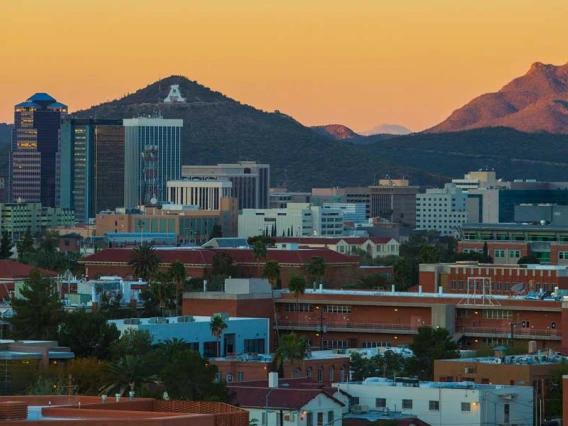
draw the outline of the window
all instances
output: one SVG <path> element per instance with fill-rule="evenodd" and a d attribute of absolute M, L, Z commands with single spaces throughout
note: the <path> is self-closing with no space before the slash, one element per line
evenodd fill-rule
<path fill-rule="evenodd" d="M 317 376 L 317 381 L 321 383 L 323 380 L 323 368 L 321 365 L 318 369 Z"/>
<path fill-rule="evenodd" d="M 312 412 L 308 412 L 306 416 L 306 426 L 313 426 L 313 414 Z"/>
<path fill-rule="evenodd" d="M 267 414 L 266 412 L 262 412 L 261 414 L 262 416 L 261 420 L 261 424 L 264 426 L 267 424 Z"/>
<path fill-rule="evenodd" d="M 459 290 L 463 290 L 464 286 L 464 282 L 461 280 L 458 282 Z"/>
<path fill-rule="evenodd" d="M 217 354 L 217 344 L 216 340 L 211 342 L 204 342 L 204 357 L 207 358 L 215 358 Z"/>
<path fill-rule="evenodd" d="M 512 258 L 520 258 L 520 250 L 509 250 L 509 257 Z"/>
<path fill-rule="evenodd" d="M 238 372 L 237 377 L 237 379 L 239 382 L 244 381 L 244 372 Z"/>
<path fill-rule="evenodd" d="M 329 381 L 332 382 L 335 380 L 334 377 L 335 368 L 332 364 L 329 369 Z"/>
<path fill-rule="evenodd" d="M 488 319 L 512 319 L 513 317 L 512 311 L 508 310 L 490 309 L 486 309 L 488 310 L 483 310 L 483 318 Z"/>
<path fill-rule="evenodd" d="M 312 376 L 312 369 L 313 368 L 309 367 L 307 369 L 307 377 L 311 378 Z"/>
<path fill-rule="evenodd" d="M 471 403 L 467 402 L 462 402 L 461 405 L 461 411 L 464 412 L 470 412 L 471 410 Z"/>
<path fill-rule="evenodd" d="M 376 398 L 376 408 L 385 408 L 386 406 L 386 398 Z"/>
<path fill-rule="evenodd" d="M 352 397 L 351 400 L 351 405 L 358 405 L 359 403 L 359 397 Z"/>
<path fill-rule="evenodd" d="M 439 411 L 439 405 L 440 407 L 439 401 L 431 401 L 433 400 L 429 401 L 429 410 L 432 411 Z"/>
<path fill-rule="evenodd" d="M 564 260 L 568 259 L 568 251 L 559 251 L 558 254 L 558 259 L 564 259 Z"/>
<path fill-rule="evenodd" d="M 413 401 L 410 399 L 403 399 L 402 402 L 402 409 L 412 409 L 413 405 Z"/>
<path fill-rule="evenodd" d="M 351 306 L 341 305 L 325 305 L 323 309 L 324 309 L 324 312 L 329 313 L 351 313 Z"/>
<path fill-rule="evenodd" d="M 498 249 L 494 250 L 494 257 L 497 258 L 504 258 L 505 256 L 505 250 L 501 249 Z"/>
<path fill-rule="evenodd" d="M 265 339 L 244 339 L 244 352 L 247 353 L 264 353 L 265 351 Z"/>
<path fill-rule="evenodd" d="M 453 280 L 451 282 L 451 289 L 454 290 L 456 289 L 456 282 L 457 281 Z"/>
<path fill-rule="evenodd" d="M 327 419 L 327 423 L 330 424 L 334 422 L 334 412 L 335 411 L 332 410 L 328 411 Z"/>
<path fill-rule="evenodd" d="M 302 304 L 304 303 L 297 304 L 293 303 L 290 303 L 286 304 L 286 312 L 313 312 L 313 305 L 309 304 Z"/>

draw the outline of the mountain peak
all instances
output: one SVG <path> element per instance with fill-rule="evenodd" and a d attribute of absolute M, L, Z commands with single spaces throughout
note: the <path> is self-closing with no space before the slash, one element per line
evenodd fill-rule
<path fill-rule="evenodd" d="M 456 110 L 443 122 L 427 131 L 431 132 L 439 132 L 458 131 L 484 127 L 508 127 L 527 132 L 543 132 L 568 134 L 568 72 L 568 64 L 557 66 L 540 62 L 534 62 L 526 74 L 511 81 L 497 92 L 484 94 L 474 99 L 461 108 Z"/>
<path fill-rule="evenodd" d="M 315 132 L 319 134 L 330 138 L 334 140 L 342 140 L 351 139 L 359 135 L 352 130 L 346 126 L 339 124 L 327 124 L 329 125 L 313 126 L 311 127 Z"/>
<path fill-rule="evenodd" d="M 394 124 L 389 124 L 385 123 L 374 127 L 370 130 L 361 133 L 362 135 L 369 136 L 380 134 L 395 135 L 405 135 L 413 133 L 412 130 L 400 125 Z"/>

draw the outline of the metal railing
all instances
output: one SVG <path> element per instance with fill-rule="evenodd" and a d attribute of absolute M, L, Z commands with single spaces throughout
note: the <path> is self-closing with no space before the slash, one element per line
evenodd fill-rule
<path fill-rule="evenodd" d="M 562 334 L 560 330 L 552 329 L 546 329 L 526 328 L 514 327 L 513 337 L 521 339 L 536 338 L 541 338 L 549 340 L 561 339 Z M 456 332 L 463 332 L 465 335 L 507 337 L 511 337 L 511 329 L 508 327 L 456 327 Z"/>
<path fill-rule="evenodd" d="M 358 330 L 382 332 L 392 332 L 413 333 L 417 333 L 417 327 L 413 327 L 409 324 L 389 323 L 366 323 L 347 321 L 332 321 L 324 320 L 323 325 L 328 331 L 353 330 Z M 317 331 L 321 328 L 320 321 L 280 321 L 278 325 L 280 329 L 291 329 L 312 330 Z"/>

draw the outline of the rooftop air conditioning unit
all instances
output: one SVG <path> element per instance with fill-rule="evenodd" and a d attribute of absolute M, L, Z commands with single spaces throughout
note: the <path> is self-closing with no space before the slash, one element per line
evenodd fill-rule
<path fill-rule="evenodd" d="M 177 318 L 178 323 L 188 323 L 195 322 L 195 318 L 193 316 L 189 315 L 184 315 L 186 316 L 181 316 Z"/>
<path fill-rule="evenodd" d="M 127 325 L 139 325 L 141 324 L 141 320 L 138 318 L 127 318 L 129 319 L 124 319 L 124 324 Z"/>

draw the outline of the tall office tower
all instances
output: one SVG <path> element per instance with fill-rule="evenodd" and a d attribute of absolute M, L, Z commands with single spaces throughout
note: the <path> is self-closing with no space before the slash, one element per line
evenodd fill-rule
<path fill-rule="evenodd" d="M 406 224 L 414 229 L 416 223 L 416 196 L 420 187 L 410 186 L 408 180 L 404 179 L 380 179 L 378 186 L 370 186 L 370 211 L 371 217 L 379 217 L 387 220 L 391 222 Z"/>
<path fill-rule="evenodd" d="M 124 207 L 131 208 L 140 205 L 157 205 L 167 201 L 166 183 L 171 180 L 178 180 L 181 176 L 181 145 L 183 120 L 179 119 L 147 118 L 123 119 L 123 124 L 125 128 L 124 195 Z"/>
<path fill-rule="evenodd" d="M 208 180 L 212 178 L 218 180 L 230 180 L 232 184 L 232 197 L 239 199 L 239 209 L 265 209 L 270 207 L 270 166 L 266 164 L 259 164 L 253 161 L 243 161 L 235 164 L 219 164 L 215 166 L 183 166 L 182 171 L 183 178 Z"/>
<path fill-rule="evenodd" d="M 47 93 L 36 93 L 26 101 L 15 105 L 15 113 L 10 166 L 11 186 L 11 197 L 14 201 L 19 199 L 29 202 L 40 202 L 45 207 L 55 207 L 56 193 L 56 157 L 58 146 L 58 139 L 61 119 L 67 114 L 67 106 L 58 102 Z"/>
<path fill-rule="evenodd" d="M 121 120 L 83 119 L 66 118 L 62 122 L 60 136 L 60 144 L 58 156 L 58 191 L 59 205 L 64 208 L 73 209 L 78 221 L 87 222 L 102 210 L 113 210 L 124 205 L 124 128 Z"/>

